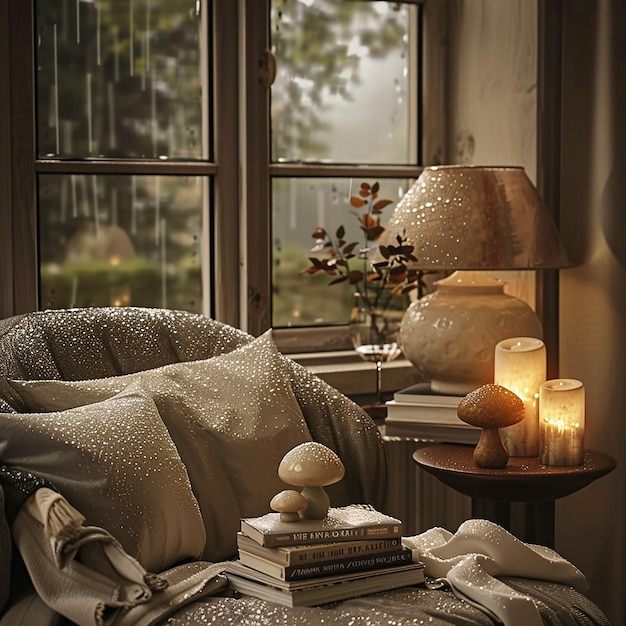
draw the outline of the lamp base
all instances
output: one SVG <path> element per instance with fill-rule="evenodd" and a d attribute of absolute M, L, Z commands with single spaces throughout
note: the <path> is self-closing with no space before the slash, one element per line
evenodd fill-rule
<path fill-rule="evenodd" d="M 400 339 L 404 356 L 421 372 L 431 380 L 431 387 L 434 392 L 449 395 L 464 395 L 481 386 L 493 382 L 495 345 L 503 339 L 520 336 L 542 338 L 542 329 L 540 321 L 530 306 L 521 300 L 504 293 L 504 284 L 485 272 L 457 271 L 450 276 L 435 283 L 436 291 L 412 303 L 405 313 L 401 324 Z"/>

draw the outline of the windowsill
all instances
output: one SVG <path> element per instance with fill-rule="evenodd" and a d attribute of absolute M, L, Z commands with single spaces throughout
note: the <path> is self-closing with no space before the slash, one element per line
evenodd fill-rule
<path fill-rule="evenodd" d="M 322 327 L 284 328 L 274 329 L 274 338 L 280 351 L 284 354 L 302 365 L 339 391 L 361 405 L 376 404 L 376 367 L 374 363 L 363 361 L 352 347 L 347 325 Z M 393 392 L 407 387 L 423 380 L 416 368 L 405 358 L 400 358 L 382 365 L 382 388 L 384 400 L 391 399 Z"/>
<path fill-rule="evenodd" d="M 376 390 L 376 367 L 374 363 L 363 361 L 355 351 L 346 350 L 334 352 L 289 354 L 289 356 L 345 395 L 362 403 L 374 398 Z M 382 391 L 387 395 L 420 381 L 420 376 L 416 368 L 407 359 L 401 358 L 396 360 L 383 364 L 382 375 Z"/>

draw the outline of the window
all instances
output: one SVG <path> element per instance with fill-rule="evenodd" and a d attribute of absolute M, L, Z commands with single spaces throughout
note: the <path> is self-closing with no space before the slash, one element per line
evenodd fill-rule
<path fill-rule="evenodd" d="M 106 305 L 162 306 L 202 312 L 257 334 L 271 325 L 283 330 L 283 345 L 306 350 L 303 328 L 319 337 L 319 327 L 345 323 L 348 292 L 331 292 L 323 279 L 303 276 L 316 225 L 332 230 L 354 220 L 346 203 L 351 188 L 363 181 L 380 182 L 382 193 L 396 201 L 420 171 L 420 114 L 421 5 L 419 1 L 383 2 L 360 0 L 35 0 L 18 2 L 0 0 L 0 79 L 11 87 L 0 95 L 1 143 L 7 158 L 0 164 L 0 209 L 6 229 L 0 235 L 0 305 L 4 316 L 37 308 Z"/>
<path fill-rule="evenodd" d="M 4 63 L 0 69 L 10 88 L 0 96 L 0 113 L 11 122 L 0 137 L 9 159 L 0 169 L 9 184 L 3 190 L 2 212 L 9 230 L 2 235 L 0 258 L 3 315 L 43 308 L 101 305 L 133 305 L 177 308 L 204 313 L 238 325 L 238 152 L 237 83 L 230 79 L 238 73 L 237 3 L 205 0 L 33 0 L 21 3 L 1 2 L 0 23 L 10 25 L 0 45 Z M 227 266 L 234 269 L 227 286 L 216 289 L 216 271 Z M 222 137 L 233 137 L 234 141 L 218 140 L 217 126 Z"/>
<path fill-rule="evenodd" d="M 203 222 L 211 219 L 211 172 L 207 164 L 213 128 L 206 114 L 209 94 L 205 72 L 211 61 L 207 38 L 207 16 L 200 3 L 178 0 L 71 2 L 40 0 L 36 1 L 36 89 L 37 157 L 57 169 L 38 176 L 40 307 L 57 308 L 80 306 L 133 305 L 178 308 L 199 312 L 203 310 L 201 247 Z M 169 166 L 170 161 L 194 162 L 199 175 L 176 175 Z M 115 173 L 100 174 L 101 159 L 116 166 Z M 139 160 L 150 169 L 140 175 L 130 160 Z"/>
<path fill-rule="evenodd" d="M 361 183 L 380 184 L 379 197 L 393 200 L 380 217 L 382 225 L 389 219 L 394 206 L 420 172 L 421 156 L 421 6 L 417 3 L 322 0 L 310 1 L 274 0 L 271 7 L 270 44 L 275 60 L 275 75 L 270 94 L 271 147 L 269 168 L 271 213 L 271 283 L 272 293 L 271 322 L 283 350 L 311 350 L 322 345 L 331 350 L 350 347 L 346 330 L 353 287 L 347 283 L 328 287 L 330 278 L 322 273 L 311 276 L 303 273 L 310 264 L 313 231 L 320 226 L 333 236 L 340 224 L 346 227 L 346 240 L 359 242 L 361 249 L 367 244 L 348 199 L 357 192 Z"/>

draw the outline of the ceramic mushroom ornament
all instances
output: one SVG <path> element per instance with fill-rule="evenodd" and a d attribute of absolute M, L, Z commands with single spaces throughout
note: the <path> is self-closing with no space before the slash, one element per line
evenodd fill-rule
<path fill-rule="evenodd" d="M 499 429 L 519 422 L 525 417 L 525 409 L 523 401 L 513 392 L 502 386 L 494 384 L 486 384 L 467 394 L 460 402 L 457 411 L 458 417 L 463 421 L 474 426 L 482 428 L 481 436 L 473 454 L 473 460 L 478 467 L 484 468 L 497 469 L 505 467 L 508 461 L 508 453 L 502 442 Z"/>
<path fill-rule="evenodd" d="M 270 508 L 275 511 L 280 513 L 280 520 L 284 522 L 297 522 L 300 518 L 299 513 L 308 507 L 308 502 L 301 493 L 295 490 L 284 490 L 275 495 L 270 502 Z"/>
<path fill-rule="evenodd" d="M 279 465 L 278 472 L 279 478 L 287 484 L 304 487 L 301 493 L 308 503 L 307 508 L 300 514 L 307 519 L 323 519 L 327 515 L 330 504 L 329 498 L 325 491 L 324 487 L 335 483 L 342 479 L 345 473 L 344 465 L 337 455 L 330 449 L 322 444 L 315 442 L 306 442 L 295 447 L 285 454 Z"/>

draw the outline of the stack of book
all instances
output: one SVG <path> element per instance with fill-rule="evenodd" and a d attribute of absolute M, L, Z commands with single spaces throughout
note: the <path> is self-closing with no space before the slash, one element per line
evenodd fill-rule
<path fill-rule="evenodd" d="M 412 551 L 402 546 L 403 523 L 397 519 L 379 512 L 367 505 L 352 505 L 330 509 L 324 520 L 301 520 L 291 523 L 280 521 L 278 513 L 270 513 L 258 518 L 241 519 L 241 529 L 237 537 L 239 559 L 228 563 L 226 570 L 232 588 L 242 593 L 290 606 L 313 606 L 405 586 L 415 585 L 424 582 L 423 564 L 412 562 Z"/>
<path fill-rule="evenodd" d="M 420 383 L 394 393 L 393 400 L 386 403 L 387 409 L 387 416 L 385 420 L 385 435 L 390 436 L 407 437 L 440 442 L 453 443 L 476 444 L 480 436 L 481 430 L 460 420 L 457 414 L 457 407 L 464 396 L 444 395 L 432 393 L 429 383 Z"/>

